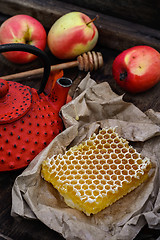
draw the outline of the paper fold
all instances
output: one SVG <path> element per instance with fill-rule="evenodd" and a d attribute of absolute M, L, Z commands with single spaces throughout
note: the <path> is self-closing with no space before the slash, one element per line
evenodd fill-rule
<path fill-rule="evenodd" d="M 114 93 L 107 82 L 97 84 L 88 74 L 79 85 L 75 92 L 74 100 L 62 107 L 61 113 L 66 129 L 61 133 L 38 155 L 15 181 L 12 191 L 12 207 L 11 216 L 21 216 L 32 219 L 37 218 L 50 228 L 62 234 L 65 239 L 70 240 L 126 240 L 132 240 L 146 223 L 153 228 L 160 229 L 160 197 L 159 184 L 160 138 L 160 115 L 152 110 L 146 113 L 141 111 L 131 103 L 124 102 L 122 97 Z M 112 205 L 95 215 L 88 217 L 83 213 L 75 209 L 72 209 L 65 204 L 62 197 L 59 194 L 51 185 L 43 180 L 40 174 L 41 166 L 41 162 L 48 156 L 52 156 L 52 154 L 63 153 L 65 149 L 79 143 L 90 136 L 94 131 L 100 127 L 111 127 L 116 127 L 118 133 L 129 141 L 143 155 L 149 157 L 153 163 L 153 172 L 149 180 L 133 191 Z"/>

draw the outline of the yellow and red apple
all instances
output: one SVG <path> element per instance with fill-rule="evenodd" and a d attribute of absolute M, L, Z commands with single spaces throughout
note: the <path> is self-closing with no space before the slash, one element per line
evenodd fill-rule
<path fill-rule="evenodd" d="M 43 26 L 39 21 L 32 17 L 28 15 L 16 15 L 12 17 L 3 22 L 0 28 L 0 44 L 15 43 L 20 43 L 32 45 L 42 50 L 44 50 L 46 46 L 47 37 L 46 32 Z M 17 52 L 11 52 L 3 53 L 4 56 L 10 61 L 15 63 L 22 64 L 27 63 L 33 61 L 36 57 L 36 56 L 30 53 L 19 51 L 15 51 Z"/>
<path fill-rule="evenodd" d="M 136 46 L 128 49 L 124 51 L 117 56 L 113 62 L 112 69 L 113 76 L 117 83 L 124 89 L 129 92 L 134 93 L 142 92 L 148 90 L 160 81 L 160 55 L 158 51 L 153 48 L 149 46 L 141 45 L 143 46 Z"/>
<path fill-rule="evenodd" d="M 98 31 L 95 25 L 88 16 L 83 13 L 79 12 L 71 12 L 69 13 L 64 15 L 57 20 L 52 26 L 48 34 L 48 44 L 49 48 L 53 54 L 54 55 L 58 58 L 63 59 L 69 59 L 74 58 L 79 55 L 85 52 L 92 50 L 96 44 L 98 39 Z"/>

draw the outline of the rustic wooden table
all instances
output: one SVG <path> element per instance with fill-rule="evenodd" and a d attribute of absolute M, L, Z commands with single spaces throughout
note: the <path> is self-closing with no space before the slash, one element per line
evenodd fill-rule
<path fill-rule="evenodd" d="M 27 240 L 50 240 L 52 239 L 61 240 L 65 239 L 57 233 L 51 230 L 38 220 L 28 220 L 20 217 L 14 218 L 10 215 L 12 201 L 11 196 L 12 187 L 16 177 L 24 170 L 22 169 L 9 172 L 0 172 L 0 239 Z M 133 95 L 126 93 L 118 87 L 112 77 L 112 64 L 113 60 L 117 55 L 121 49 L 119 50 L 113 50 L 104 46 L 104 44 L 99 44 L 101 45 L 97 45 L 96 50 L 101 52 L 103 56 L 104 60 L 104 66 L 100 69 L 96 71 L 91 73 L 91 77 L 98 83 L 105 81 L 109 83 L 113 91 L 120 95 L 124 93 L 123 99 L 134 104 L 144 112 L 148 109 L 152 108 L 156 111 L 160 111 L 160 98 L 159 94 L 160 90 L 160 83 L 148 91 L 144 93 Z M 41 66 L 39 60 L 35 61 L 33 64 L 29 64 L 24 66 L 19 66 L 12 64 L 8 62 L 0 55 L 0 76 L 7 75 L 12 73 L 19 72 Z M 160 235 L 160 230 L 150 229 L 146 225 L 137 236 L 134 240 L 156 240 Z M 64 70 L 64 75 L 71 78 L 73 80 L 73 84 L 71 90 L 71 94 L 77 84 L 86 74 L 85 72 L 81 72 L 76 68 Z M 21 82 L 35 88 L 38 88 L 41 79 L 40 77 L 34 78 L 32 76 L 27 79 L 22 79 Z M 53 65 L 61 62 L 53 57 L 47 49 L 46 50 Z M 9 15 L 0 14 L 0 21 L 3 22 Z M 5 14 L 9 14 L 4 7 Z M 2 1 L 3 7 L 6 1 Z M 15 7 L 13 13 L 14 15 L 16 12 Z M 124 37 L 122 35 L 121 41 Z M 17 13 L 20 12 L 19 8 Z M 104 38 L 102 42 L 104 42 Z"/>
<path fill-rule="evenodd" d="M 37 220 L 27 220 L 20 217 L 14 218 L 10 216 L 11 204 L 12 201 L 11 196 L 12 187 L 15 179 L 24 169 L 7 172 L 1 172 L 0 175 L 0 239 L 6 239 L 10 238 L 14 240 L 39 240 L 37 239 L 45 240 L 49 240 L 53 239 L 62 240 L 63 238 L 62 236 L 46 227 L 44 224 Z M 125 93 L 117 86 L 112 77 L 111 68 L 112 62 L 114 58 L 118 53 L 117 52 L 97 47 L 97 50 L 102 52 L 104 60 L 104 65 L 101 69 L 91 73 L 92 78 L 98 82 L 107 81 L 115 92 L 119 94 Z M 158 111 L 160 110 L 160 100 L 159 95 L 160 87 L 160 83 L 148 92 L 136 95 L 124 94 L 124 100 L 132 102 L 143 111 L 151 108 Z M 142 240 L 144 239 L 153 240 L 157 239 L 160 235 L 160 231 L 152 229 L 148 229 L 146 225 L 143 230 L 138 234 L 135 240 Z M 71 78 L 73 81 L 73 90 L 75 86 L 86 74 L 85 72 L 80 72 L 75 68 L 73 69 L 69 69 L 64 71 L 64 75 Z M 30 78 L 26 79 L 20 82 L 29 85 L 33 87 L 38 87 L 39 81 L 40 83 L 40 78 L 34 79 Z M 6 74 L 10 71 L 7 62 L 1 60 L 0 68 L 0 72 Z"/>

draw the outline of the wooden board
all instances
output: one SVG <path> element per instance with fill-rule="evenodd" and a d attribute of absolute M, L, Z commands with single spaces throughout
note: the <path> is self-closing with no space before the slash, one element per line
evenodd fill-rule
<path fill-rule="evenodd" d="M 145 111 L 150 108 L 154 109 L 156 111 L 160 111 L 160 98 L 159 94 L 160 90 L 160 83 L 147 92 L 141 94 L 133 95 L 126 93 L 118 87 L 113 79 L 111 70 L 113 61 L 119 52 L 120 51 L 131 46 L 141 44 L 148 44 L 158 49 L 160 49 L 159 43 L 160 35 L 159 31 L 120 19 L 106 15 L 102 11 L 99 12 L 100 18 L 96 23 L 100 34 L 99 43 L 95 50 L 101 51 L 104 59 L 104 66 L 98 71 L 91 73 L 92 78 L 98 83 L 105 81 L 109 83 L 113 91 L 120 95 L 124 94 L 124 100 L 134 103 L 138 107 L 143 111 Z M 13 172 L 0 173 L 0 239 L 25 240 L 64 240 L 64 238 L 57 233 L 45 226 L 44 224 L 37 220 L 30 220 L 19 217 L 14 219 L 10 214 L 12 201 L 11 196 L 12 187 L 15 179 L 23 170 L 11 171 Z M 49 0 L 44 1 L 40 0 L 0 0 L 0 21 L 1 23 L 10 16 L 17 14 L 28 14 L 36 18 L 42 22 L 47 30 L 48 30 L 56 19 L 65 13 L 75 10 L 82 11 L 89 15 L 92 19 L 97 13 L 97 11 L 77 6 L 59 1 Z M 17 72 L 31 68 L 40 67 L 40 63 L 38 60 L 32 64 L 21 66 L 10 64 L 1 57 L 0 58 L 0 76 L 7 74 Z M 134 240 L 156 240 L 160 235 L 160 230 L 150 229 L 146 226 L 145 226 Z M 79 71 L 75 68 L 73 69 L 65 70 L 65 76 L 70 77 L 73 81 L 72 91 L 73 91 L 78 82 L 87 74 Z M 40 82 L 40 78 L 36 78 L 31 77 L 22 81 L 22 83 L 30 86 L 36 88 Z M 55 64 L 59 63 L 59 60 L 55 58 L 46 50 L 50 57 L 52 63 Z"/>
<path fill-rule="evenodd" d="M 3 240 L 53 240 L 65 240 L 61 235 L 46 227 L 44 224 L 37 220 L 28 220 L 20 217 L 14 218 L 10 216 L 11 206 L 12 201 L 11 196 L 12 187 L 15 179 L 20 173 L 21 175 L 22 170 L 11 171 L 13 172 L 0 173 L 0 239 Z M 98 50 L 102 52 L 104 59 L 104 66 L 97 71 L 91 73 L 91 77 L 98 83 L 105 81 L 107 81 L 115 92 L 120 95 L 124 93 L 124 91 L 118 87 L 112 77 L 111 69 L 113 60 L 117 54 L 117 52 L 109 49 L 101 48 L 96 50 Z M 145 93 L 136 95 L 131 95 L 127 93 L 124 94 L 124 99 L 133 103 L 142 110 L 144 111 L 150 108 L 160 111 L 160 98 L 159 94 L 160 90 L 160 83 L 149 91 Z M 160 230 L 148 229 L 146 225 L 137 236 L 134 240 L 156 240 L 160 234 Z M 79 72 L 76 67 L 73 69 L 65 70 L 64 75 L 71 78 L 74 82 L 71 90 L 73 90 L 78 83 L 87 74 L 84 72 Z M 32 77 L 21 82 L 24 84 L 27 84 L 34 88 L 38 84 L 40 80 L 39 78 L 35 79 Z M 5 62 L 0 61 L 0 71 L 1 73 L 5 72 L 6 73 L 9 69 Z"/>
<path fill-rule="evenodd" d="M 115 1 L 105 0 L 96 0 L 92 1 L 88 0 L 75 0 L 77 1 L 71 0 L 60 0 L 66 3 L 69 3 L 92 10 L 100 12 L 106 15 L 114 16 L 115 17 L 136 23 L 138 23 L 150 27 L 158 29 L 160 28 L 160 14 L 159 16 L 160 3 L 159 1 L 145 0 L 121 0 Z"/>
<path fill-rule="evenodd" d="M 43 1 L 35 0 L 24 0 L 22 1 L 18 0 L 12 1 L 14 0 L 0 0 L 0 10 L 2 14 L 10 15 L 23 14 L 27 14 L 32 16 L 39 20 L 44 26 L 48 30 L 52 25 L 55 21 L 57 19 L 61 16 L 71 11 L 79 11 L 83 12 L 92 18 L 94 18 L 98 13 L 99 19 L 95 23 L 99 31 L 99 44 L 105 47 L 122 51 L 122 50 L 126 49 L 135 45 L 149 45 L 155 48 L 160 51 L 160 46 L 159 42 L 160 38 L 160 33 L 158 30 L 142 25 L 124 20 L 117 17 L 110 16 L 98 11 L 87 9 L 85 5 L 82 7 L 67 3 L 63 3 L 62 1 L 48 0 Z"/>

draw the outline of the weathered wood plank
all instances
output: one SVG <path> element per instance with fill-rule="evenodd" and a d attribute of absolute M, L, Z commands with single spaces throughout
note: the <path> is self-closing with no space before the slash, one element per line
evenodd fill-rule
<path fill-rule="evenodd" d="M 114 49 L 122 51 L 123 50 L 136 45 L 149 45 L 160 51 L 160 33 L 158 30 L 154 29 L 141 25 L 131 22 L 126 21 L 121 19 L 109 16 L 96 11 L 94 11 L 74 5 L 66 3 L 59 1 L 52 0 L 52 1 L 48 0 L 44 1 L 32 0 L 1 0 L 0 5 L 0 11 L 4 14 L 14 15 L 17 14 L 28 14 L 38 19 L 44 26 L 47 30 L 51 27 L 55 20 L 64 14 L 73 11 L 80 11 L 85 13 L 92 18 L 97 14 L 100 16 L 99 20 L 95 23 L 98 28 L 99 32 L 99 44 L 105 47 Z"/>
<path fill-rule="evenodd" d="M 60 0 L 67 3 L 71 3 L 78 6 L 88 8 L 86 9 L 94 10 L 98 11 L 104 14 L 116 17 L 136 23 L 142 24 L 150 27 L 159 29 L 160 27 L 160 14 L 159 16 L 160 3 L 159 1 L 145 0 L 135 0 L 137 1 L 129 0 L 121 0 L 115 1 L 105 0 L 96 0 L 92 1 L 88 0 Z"/>

